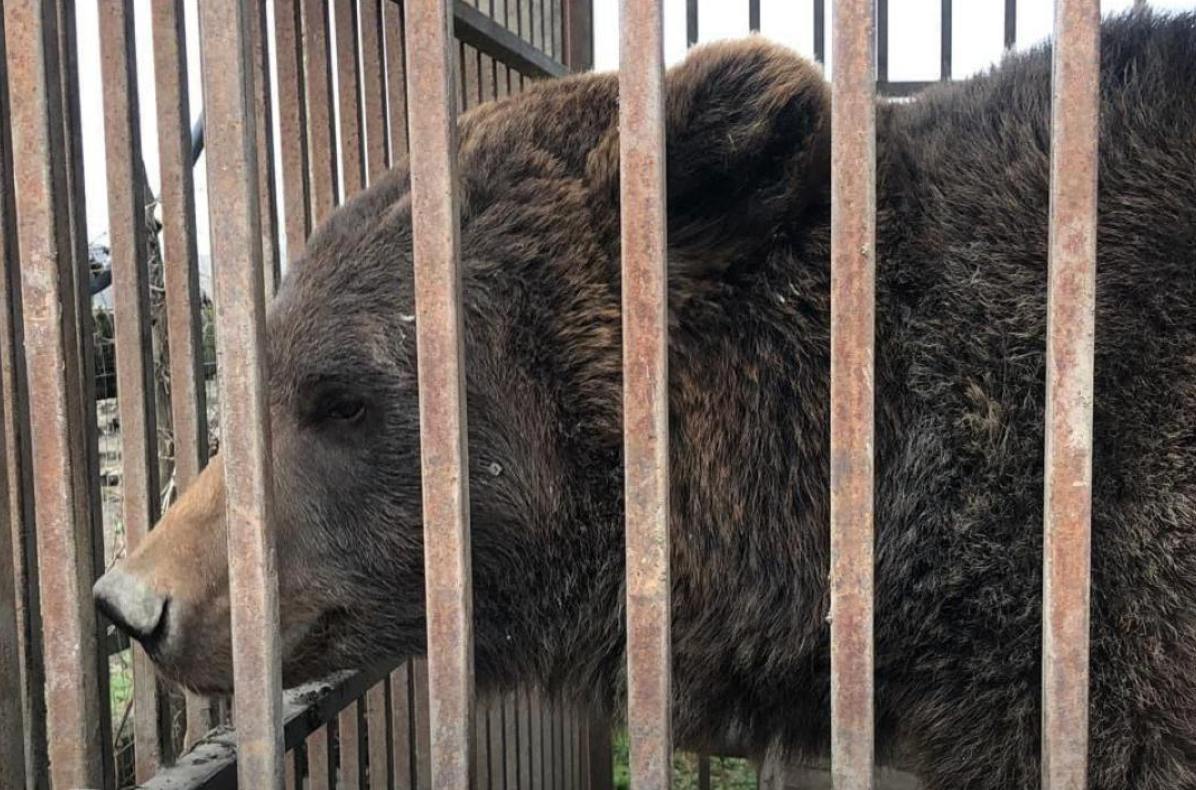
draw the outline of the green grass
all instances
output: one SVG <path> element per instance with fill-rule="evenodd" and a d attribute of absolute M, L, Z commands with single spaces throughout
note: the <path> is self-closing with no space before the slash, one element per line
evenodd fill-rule
<path fill-rule="evenodd" d="M 753 790 L 757 787 L 756 772 L 746 760 L 712 757 L 711 762 L 711 787 L 721 790 Z M 677 752 L 673 761 L 673 787 L 679 790 L 695 790 L 698 786 L 698 758 L 694 754 Z M 628 736 L 623 728 L 615 733 L 613 746 L 614 754 L 614 787 L 618 790 L 627 790 L 631 787 L 628 764 Z"/>

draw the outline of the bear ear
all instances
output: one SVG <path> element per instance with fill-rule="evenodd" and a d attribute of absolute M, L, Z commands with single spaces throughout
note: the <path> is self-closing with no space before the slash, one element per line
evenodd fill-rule
<path fill-rule="evenodd" d="M 737 262 L 746 260 L 782 228 L 792 226 L 808 208 L 828 201 L 830 180 L 830 93 L 820 68 L 787 49 L 756 36 L 744 40 L 714 43 L 698 47 L 666 75 L 668 245 L 671 272 L 699 275 L 721 274 Z M 594 154 L 605 161 L 590 161 L 590 176 L 602 174 L 610 180 L 602 186 L 618 195 L 618 122 Z"/>

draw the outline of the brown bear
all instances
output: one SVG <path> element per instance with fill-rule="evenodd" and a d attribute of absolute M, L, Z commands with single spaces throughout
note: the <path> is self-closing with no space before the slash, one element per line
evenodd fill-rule
<path fill-rule="evenodd" d="M 878 108 L 878 295 L 876 374 L 876 710 L 879 758 L 916 772 L 932 790 L 1037 788 L 1040 734 L 1044 375 L 1051 77 L 1048 47 L 1006 58 L 993 72 Z M 828 749 L 828 465 L 829 89 L 817 67 L 758 38 L 700 47 L 667 76 L 674 711 L 678 746 L 812 757 Z M 542 84 L 522 95 L 480 107 L 459 121 L 459 167 L 477 678 L 484 689 L 532 681 L 617 712 L 623 703 L 624 639 L 617 78 L 587 74 Z M 1109 790 L 1196 788 L 1196 16 L 1137 13 L 1105 21 L 1102 38 L 1092 586 L 1091 787 Z M 425 649 L 420 473 L 408 169 L 402 165 L 328 218 L 286 278 L 268 314 L 270 406 L 285 682 L 292 684 L 338 668 L 387 663 Z M 218 458 L 134 554 L 96 584 L 100 608 L 143 643 L 165 675 L 202 692 L 228 690 L 230 639 L 221 465 Z"/>

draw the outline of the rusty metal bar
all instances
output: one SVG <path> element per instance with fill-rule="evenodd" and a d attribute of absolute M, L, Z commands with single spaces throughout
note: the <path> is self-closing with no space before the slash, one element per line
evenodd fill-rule
<path fill-rule="evenodd" d="M 388 123 L 390 132 L 389 160 L 392 165 L 406 157 L 408 150 L 408 126 L 406 92 L 406 78 L 403 4 L 392 0 L 385 0 L 383 4 L 383 20 L 387 70 Z"/>
<path fill-rule="evenodd" d="M 78 370 L 67 373 L 73 383 L 68 393 L 81 415 L 82 434 L 80 456 L 87 461 L 81 472 L 86 495 L 86 516 L 76 523 L 79 546 L 90 545 L 91 564 L 83 573 L 88 587 L 105 572 L 105 550 L 99 475 L 98 427 L 95 406 L 95 373 L 89 248 L 86 225 L 86 196 L 84 187 L 81 112 L 80 108 L 75 10 L 74 0 L 56 0 L 59 88 L 65 176 L 67 225 L 73 262 L 71 268 L 75 303 L 69 321 L 75 329 L 75 352 Z M 99 690 L 99 742 L 105 744 L 112 742 L 109 684 L 109 660 L 98 649 L 105 639 L 108 625 L 104 618 L 96 616 L 92 618 L 97 649 L 94 657 L 94 678 Z M 101 752 L 102 774 L 109 781 L 116 777 L 112 750 L 103 748 Z"/>
<path fill-rule="evenodd" d="M 1093 449 L 1094 326 L 1096 277 L 1100 13 L 1099 0 L 1057 0 L 1055 7 L 1055 43 L 1053 53 L 1052 120 L 1046 370 L 1044 520 L 1042 785 L 1047 790 L 1080 790 L 1087 786 L 1092 459 Z"/>
<path fill-rule="evenodd" d="M 577 73 L 588 71 L 593 68 L 593 0 L 563 0 L 563 60 L 572 72 Z"/>
<path fill-rule="evenodd" d="M 414 770 L 413 752 L 414 748 L 414 732 L 412 726 L 412 714 L 413 702 L 411 682 L 411 662 L 407 661 L 391 672 L 389 685 L 390 699 L 392 744 L 391 748 L 392 760 L 392 772 L 395 790 L 411 790 L 414 786 L 413 776 Z"/>
<path fill-rule="evenodd" d="M 432 786 L 439 788 L 465 788 L 473 746 L 470 731 L 474 713 L 472 603 L 464 378 L 460 301 L 459 230 L 457 203 L 455 96 L 452 63 L 456 49 L 452 31 L 452 18 L 447 0 L 412 0 L 406 5 L 408 42 L 408 93 L 420 97 L 424 106 L 409 118 L 412 150 L 419 153 L 411 161 L 411 182 L 421 450 L 431 740 Z"/>
<path fill-rule="evenodd" d="M 281 687 L 278 600 L 274 532 L 269 527 L 272 495 L 269 420 L 266 392 L 263 259 L 259 197 L 253 52 L 254 5 L 232 0 L 206 0 L 200 6 L 209 194 L 213 225 L 221 231 L 212 235 L 212 257 L 222 264 L 215 269 L 218 350 L 220 359 L 221 452 L 224 459 L 235 709 L 239 755 L 238 777 L 242 787 L 280 787 L 282 779 Z"/>
<path fill-rule="evenodd" d="M 488 701 L 487 710 L 488 721 L 487 728 L 488 734 L 489 774 L 491 787 L 495 790 L 502 790 L 505 779 L 505 760 L 502 699 L 493 695 Z"/>
<path fill-rule="evenodd" d="M 196 234 L 184 0 L 154 0 L 151 9 L 161 185 L 159 198 L 162 210 L 164 279 L 171 390 L 171 418 L 173 430 L 174 473 L 177 491 L 187 489 L 207 462 L 209 451 L 201 338 L 199 268 Z M 197 695 L 187 694 L 185 748 L 189 747 L 212 726 L 211 702 Z"/>
<path fill-rule="evenodd" d="M 814 30 L 814 52 L 815 58 L 818 63 L 825 63 L 825 4 L 826 0 L 814 0 L 813 26 Z"/>
<path fill-rule="evenodd" d="M 467 45 L 462 45 L 462 70 L 464 89 L 464 109 L 471 109 L 477 106 L 481 100 L 480 79 L 480 66 L 479 51 Z"/>
<path fill-rule="evenodd" d="M 101 787 L 104 763 L 101 744 L 100 695 L 97 680 L 96 620 L 88 589 L 94 575 L 92 542 L 85 537 L 90 520 L 86 454 L 77 351 L 75 277 L 68 208 L 62 198 L 70 193 L 66 176 L 57 9 L 52 4 L 31 0 L 11 0 L 4 5 L 9 84 L 11 94 L 22 98 L 9 106 L 13 149 L 23 154 L 13 160 L 18 242 L 20 248 L 25 355 L 29 372 L 28 391 L 38 556 L 54 558 L 39 569 L 46 685 L 55 692 L 45 700 L 51 777 L 55 786 Z"/>
<path fill-rule="evenodd" d="M 542 790 L 546 787 L 544 767 L 545 762 L 544 749 L 545 740 L 544 733 L 544 704 L 542 695 L 536 690 L 529 699 L 529 745 L 530 787 L 534 790 Z"/>
<path fill-rule="evenodd" d="M 354 700 L 338 713 L 339 777 L 337 787 L 346 790 L 358 790 L 362 785 L 361 738 L 362 734 L 360 725 L 361 711 L 359 701 Z"/>
<path fill-rule="evenodd" d="M 697 44 L 699 39 L 699 25 L 698 0 L 687 0 L 686 7 L 687 46 L 691 47 Z"/>
<path fill-rule="evenodd" d="M 340 129 L 340 143 L 342 155 L 342 171 L 344 194 L 346 199 L 361 189 L 364 184 L 364 156 L 362 136 L 363 123 L 360 96 L 360 83 L 361 79 L 357 45 L 358 27 L 357 0 L 334 0 L 336 47 Z"/>
<path fill-rule="evenodd" d="M 361 50 L 367 174 L 369 183 L 373 183 L 388 169 L 387 148 L 389 135 L 386 112 L 385 58 L 383 39 L 381 4 L 390 0 L 361 0 L 359 13 L 360 19 Z"/>
<path fill-rule="evenodd" d="M 876 81 L 883 83 L 888 83 L 889 26 L 888 15 L 888 0 L 876 0 Z M 838 13 L 838 3 L 836 2 L 834 8 Z"/>
<path fill-rule="evenodd" d="M 941 51 L 941 58 L 940 79 L 945 80 L 950 80 L 952 75 L 953 18 L 953 0 L 941 0 L 941 29 L 940 33 Z"/>
<path fill-rule="evenodd" d="M 479 90 L 481 102 L 493 101 L 496 97 L 496 80 L 495 76 L 496 72 L 495 62 L 489 56 L 479 53 L 479 71 L 480 79 Z"/>
<path fill-rule="evenodd" d="M 275 0 L 275 37 L 279 116 L 285 241 L 288 259 L 295 259 L 304 247 L 311 230 L 311 207 L 309 201 L 309 169 L 307 141 L 307 117 L 301 0 Z"/>
<path fill-rule="evenodd" d="M 530 0 L 530 7 L 528 32 L 531 45 L 544 54 L 548 54 L 545 44 L 544 5 L 545 0 Z"/>
<path fill-rule="evenodd" d="M 311 790 L 331 790 L 336 787 L 336 767 L 332 757 L 333 751 L 331 745 L 332 734 L 329 726 L 322 726 L 306 737 L 305 748 L 307 755 L 308 781 Z M 335 721 L 336 715 L 330 714 L 325 721 Z"/>
<path fill-rule="evenodd" d="M 141 168 L 140 112 L 138 98 L 135 36 L 132 4 L 121 0 L 100 0 L 99 15 L 112 273 L 113 277 L 116 369 L 122 440 L 122 513 L 129 552 L 133 551 L 160 517 L 160 490 L 157 453 L 157 435 L 149 308 L 149 280 L 145 213 L 148 197 Z M 133 705 L 135 776 L 142 783 L 156 772 L 162 761 L 162 735 L 167 729 L 157 677 L 150 660 L 139 644 L 132 647 L 134 676 Z"/>
<path fill-rule="evenodd" d="M 364 700 L 368 750 L 367 756 L 369 785 L 370 790 L 385 790 L 392 786 L 390 750 L 391 740 L 388 728 L 388 715 L 389 682 L 385 681 L 376 684 L 367 691 Z"/>
<path fill-rule="evenodd" d="M 519 714 L 519 696 L 516 692 L 507 695 L 504 699 L 502 705 L 502 719 L 504 759 L 504 772 L 506 787 L 510 790 L 527 786 L 519 783 L 520 770 L 520 751 Z"/>
<path fill-rule="evenodd" d="M 258 184 L 264 291 L 266 301 L 272 299 L 277 289 L 281 273 L 277 216 L 277 202 L 274 163 L 273 117 L 270 78 L 269 34 L 266 3 L 258 3 L 251 17 L 251 36 L 255 123 L 257 142 Z"/>
<path fill-rule="evenodd" d="M 413 711 L 414 749 L 416 772 L 416 787 L 420 790 L 432 790 L 432 761 L 428 667 L 426 659 L 416 659 L 412 665 L 414 704 Z"/>
<path fill-rule="evenodd" d="M 4 732 L 0 732 L 0 786 L 15 788 L 25 787 L 25 756 L 24 752 L 25 732 L 22 699 L 21 642 L 18 629 L 17 610 L 20 604 L 20 594 L 17 584 L 17 566 L 21 560 L 14 552 L 15 544 L 11 530 L 0 528 L 0 721 L 5 722 Z M 0 457 L 0 513 L 9 513 L 8 456 L 4 455 Z M 0 447 L 7 447 L 5 413 L 16 404 L 8 404 L 0 397 Z M 5 244 L 7 217 L 0 217 L 0 257 L 6 257 Z M 7 285 L 0 293 L 0 297 L 7 301 Z M 7 192 L 7 184 L 0 181 L 0 192 Z M 0 265 L 0 273 L 8 266 L 6 262 Z M 0 67 L 0 79 L 4 78 L 2 65 Z M 0 168 L 0 180 L 4 175 L 4 170 Z M 5 123 L 4 117 L 0 117 L 0 123 Z"/>
<path fill-rule="evenodd" d="M 479 790 L 488 790 L 489 786 L 488 722 L 484 703 L 479 702 L 473 724 L 473 734 L 475 747 L 470 767 L 472 780 L 470 787 Z"/>
<path fill-rule="evenodd" d="M 620 150 L 622 239 L 623 399 L 626 528 L 627 684 L 631 782 L 639 788 L 668 788 L 671 780 L 671 671 L 669 535 L 669 483 L 667 373 L 667 306 L 664 126 L 663 11 L 656 0 L 623 0 L 620 45 Z"/>
<path fill-rule="evenodd" d="M 4 719 L 21 723 L 7 738 L 20 747 L 14 755 L 4 751 L 0 779 L 14 787 L 25 787 L 26 775 L 31 783 L 47 783 L 44 773 L 46 740 L 41 658 L 37 620 L 40 609 L 36 571 L 36 544 L 33 534 L 32 485 L 23 343 L 13 168 L 4 14 L 0 9 L 0 295 L 0 401 L 4 410 L 0 429 L 3 433 L 2 449 L 6 460 L 3 484 L 8 495 L 4 513 L 9 521 L 4 537 L 11 545 L 15 640 L 10 643 L 16 654 L 15 674 L 6 675 L 3 690 Z M 11 703 L 16 716 L 8 719 Z"/>
<path fill-rule="evenodd" d="M 608 722 L 592 717 L 587 724 L 586 757 L 588 770 L 586 775 L 587 785 L 590 790 L 611 790 L 613 783 L 613 773 L 612 769 L 613 753 L 610 727 Z"/>
<path fill-rule="evenodd" d="M 875 33 L 873 0 L 838 0 L 833 9 L 834 55 L 832 117 L 831 449 L 831 520 L 830 524 L 832 772 L 836 790 L 862 790 L 872 787 L 874 770 L 873 697 L 873 527 L 875 212 Z"/>
<path fill-rule="evenodd" d="M 307 92 L 308 143 L 310 203 L 313 226 L 322 221 L 338 203 L 338 172 L 336 156 L 331 68 L 331 47 L 326 0 L 302 0 L 302 48 L 305 68 L 304 81 Z"/>

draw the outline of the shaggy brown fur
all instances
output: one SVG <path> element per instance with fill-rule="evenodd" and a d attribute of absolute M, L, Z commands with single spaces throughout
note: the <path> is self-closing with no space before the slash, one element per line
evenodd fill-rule
<path fill-rule="evenodd" d="M 966 83 L 933 89 L 913 103 L 881 106 L 879 119 L 876 706 L 882 755 L 917 772 L 933 790 L 1037 788 L 1039 774 L 1044 351 L 1050 75 L 1049 52 L 1043 47 Z M 670 367 L 676 736 L 684 747 L 738 746 L 757 755 L 776 743 L 800 756 L 828 748 L 828 88 L 814 66 L 756 39 L 700 48 L 667 77 L 671 305 Z M 550 83 L 471 113 L 460 124 L 460 174 L 478 679 L 483 686 L 535 680 L 617 710 L 624 660 L 616 77 L 593 74 Z M 1109 790 L 1196 789 L 1196 18 L 1137 15 L 1105 22 L 1102 48 L 1091 711 L 1091 787 Z M 286 679 L 422 652 L 424 637 L 417 400 L 407 171 L 403 166 L 330 217 L 286 280 L 268 318 L 283 619 L 293 642 Z M 185 644 L 228 638 L 189 632 L 188 601 L 173 599 L 167 642 L 154 653 L 166 671 L 190 680 L 177 662 Z"/>

